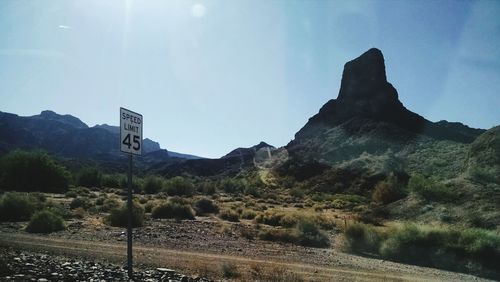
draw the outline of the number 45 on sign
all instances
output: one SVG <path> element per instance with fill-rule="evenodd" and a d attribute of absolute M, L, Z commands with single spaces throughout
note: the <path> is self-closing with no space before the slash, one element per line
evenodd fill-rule
<path fill-rule="evenodd" d="M 136 155 L 142 155 L 142 131 L 143 119 L 142 115 L 126 109 L 124 108 L 120 108 L 120 150 L 123 152 Z"/>

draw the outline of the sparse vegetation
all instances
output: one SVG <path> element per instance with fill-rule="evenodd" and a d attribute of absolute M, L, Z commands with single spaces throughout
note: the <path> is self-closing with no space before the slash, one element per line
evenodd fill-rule
<path fill-rule="evenodd" d="M 26 231 L 32 233 L 49 233 L 57 231 L 64 230 L 65 228 L 64 222 L 63 218 L 59 215 L 49 210 L 42 210 L 37 212 L 32 216 L 30 221 L 27 227 L 26 226 Z"/>

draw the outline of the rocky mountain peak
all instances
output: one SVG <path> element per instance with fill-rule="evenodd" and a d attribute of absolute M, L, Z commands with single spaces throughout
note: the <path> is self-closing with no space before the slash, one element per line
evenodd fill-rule
<path fill-rule="evenodd" d="M 353 103 L 361 101 L 369 101 L 379 103 L 393 103 L 397 102 L 398 98 L 396 90 L 387 81 L 385 69 L 384 57 L 380 49 L 372 48 L 357 58 L 345 64 L 342 77 L 341 86 L 337 100 L 348 103 Z"/>
<path fill-rule="evenodd" d="M 88 128 L 88 125 L 83 122 L 79 119 L 71 115 L 65 114 L 67 115 L 61 115 L 56 113 L 56 112 L 49 110 L 44 110 L 38 115 L 33 117 L 45 120 L 55 121 L 72 126 L 76 128 Z"/>

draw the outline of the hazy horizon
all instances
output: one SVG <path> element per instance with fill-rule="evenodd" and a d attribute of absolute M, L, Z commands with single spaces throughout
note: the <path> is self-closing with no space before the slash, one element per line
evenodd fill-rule
<path fill-rule="evenodd" d="M 329 100 L 337 97 L 344 64 L 374 46 L 384 53 L 388 80 L 398 91 L 400 100 L 409 109 L 432 121 L 444 120 L 461 122 L 469 126 L 488 129 L 500 123 L 500 29 L 500 2 L 486 1 L 421 1 L 417 2 L 383 1 L 277 1 L 269 2 L 179 1 L 161 2 L 43 1 L 21 2 L 8 0 L 0 2 L 0 78 L 2 106 L 0 110 L 24 116 L 36 115 L 45 110 L 76 116 L 90 126 L 101 124 L 118 125 L 119 106 L 144 114 L 144 136 L 160 143 L 167 150 L 213 158 L 222 156 L 237 147 L 248 147 L 263 141 L 278 147 L 287 144 L 298 130 Z"/>

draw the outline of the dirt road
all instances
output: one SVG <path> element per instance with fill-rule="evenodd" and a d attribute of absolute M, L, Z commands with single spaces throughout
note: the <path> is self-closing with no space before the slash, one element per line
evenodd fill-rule
<path fill-rule="evenodd" d="M 134 260 L 136 266 L 147 266 L 166 267 L 180 270 L 186 273 L 219 278 L 221 266 L 225 263 L 235 264 L 243 277 L 250 277 L 251 271 L 290 271 L 299 275 L 310 281 L 449 281 L 482 280 L 473 276 L 426 268 L 342 254 L 342 266 L 329 266 L 310 264 L 300 262 L 272 260 L 255 257 L 248 257 L 167 249 L 137 245 L 134 249 Z M 123 263 L 125 259 L 126 249 L 125 243 L 121 244 L 114 243 L 52 238 L 25 234 L 5 234 L 0 234 L 0 245 L 39 251 L 46 251 L 56 254 L 111 261 L 117 263 Z"/>

